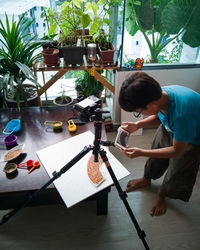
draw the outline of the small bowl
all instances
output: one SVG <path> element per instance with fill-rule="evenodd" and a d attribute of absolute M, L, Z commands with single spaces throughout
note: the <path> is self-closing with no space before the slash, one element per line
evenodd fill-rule
<path fill-rule="evenodd" d="M 17 170 L 17 164 L 13 163 L 7 163 L 5 166 L 3 171 L 7 174 L 9 175 L 14 174 Z"/>
<path fill-rule="evenodd" d="M 18 119 L 14 119 L 10 121 L 9 121 L 3 131 L 3 134 L 8 134 L 8 135 L 13 133 L 14 132 L 18 132 L 21 128 L 21 121 Z"/>
<path fill-rule="evenodd" d="M 46 121 L 45 120 L 44 125 L 52 127 L 54 130 L 61 129 L 63 124 L 61 121 Z"/>
<path fill-rule="evenodd" d="M 12 146 L 16 145 L 17 141 L 17 136 L 11 134 L 11 135 L 6 136 L 4 141 L 6 146 Z"/>
<path fill-rule="evenodd" d="M 53 126 L 53 129 L 61 129 L 62 127 L 62 122 L 60 121 L 55 121 L 52 126 Z"/>

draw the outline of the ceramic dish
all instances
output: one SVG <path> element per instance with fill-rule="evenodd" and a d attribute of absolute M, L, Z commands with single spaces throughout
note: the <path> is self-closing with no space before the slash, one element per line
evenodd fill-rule
<path fill-rule="evenodd" d="M 7 174 L 10 174 L 8 175 L 13 174 L 17 171 L 17 164 L 13 163 L 7 163 L 6 166 L 5 166 L 3 171 Z"/>
<path fill-rule="evenodd" d="M 62 124 L 64 124 L 60 121 L 46 121 L 45 120 L 44 125 L 52 127 L 54 129 L 61 129 L 62 128 Z"/>
<path fill-rule="evenodd" d="M 23 150 L 25 145 L 23 144 L 19 145 L 18 145 L 7 151 L 1 156 L 0 161 L 1 162 L 8 162 L 15 159 L 16 158 L 21 154 Z"/>

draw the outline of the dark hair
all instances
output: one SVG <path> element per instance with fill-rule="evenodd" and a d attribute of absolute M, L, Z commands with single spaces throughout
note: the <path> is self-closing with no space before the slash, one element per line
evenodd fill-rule
<path fill-rule="evenodd" d="M 119 95 L 119 103 L 122 109 L 126 111 L 130 112 L 134 111 L 139 108 L 145 108 L 147 104 L 148 104 L 152 101 L 157 100 L 161 97 L 162 93 L 162 90 L 159 83 L 153 78 L 151 77 L 147 74 L 143 72 L 135 72 L 137 73 L 133 73 L 129 74 L 122 84 Z"/>

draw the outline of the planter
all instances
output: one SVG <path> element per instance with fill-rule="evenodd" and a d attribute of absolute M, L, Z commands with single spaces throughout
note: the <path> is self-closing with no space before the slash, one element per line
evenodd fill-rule
<path fill-rule="evenodd" d="M 101 60 L 103 64 L 113 64 L 114 62 L 114 57 L 115 49 L 112 43 L 110 45 L 111 49 L 107 50 L 102 50 L 99 45 L 98 48 Z"/>
<path fill-rule="evenodd" d="M 85 48 L 83 47 L 62 47 L 63 54 L 65 63 L 67 64 L 65 65 L 71 65 L 76 66 L 76 64 L 81 65 L 83 64 L 83 57 L 85 50 Z"/>
<path fill-rule="evenodd" d="M 89 29 L 79 29 L 77 32 L 79 36 L 89 36 L 90 34 L 89 33 Z"/>
<path fill-rule="evenodd" d="M 27 100 L 28 106 L 38 106 L 38 95 L 37 90 L 35 86 L 31 84 L 23 84 L 25 89 L 26 87 L 27 89 L 27 91 L 32 92 L 31 96 L 26 98 L 28 99 Z M 7 106 L 10 108 L 17 108 L 17 101 L 6 96 L 5 98 L 6 100 Z M 22 100 L 20 100 L 20 107 L 25 107 L 24 101 Z"/>
<path fill-rule="evenodd" d="M 55 105 L 60 106 L 65 106 L 70 104 L 74 101 L 73 100 L 71 97 L 67 96 L 63 99 L 63 97 L 59 96 L 55 98 L 53 102 L 54 102 Z"/>
<path fill-rule="evenodd" d="M 42 52 L 44 58 L 44 62 L 48 67 L 55 66 L 59 66 L 60 62 L 60 59 L 58 55 L 59 55 L 59 50 L 54 48 L 46 48 L 48 49 L 44 49 Z"/>

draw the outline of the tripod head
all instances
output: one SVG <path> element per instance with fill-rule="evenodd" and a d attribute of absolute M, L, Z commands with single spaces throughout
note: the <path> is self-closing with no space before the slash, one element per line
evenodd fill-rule
<path fill-rule="evenodd" d="M 92 120 L 92 121 L 99 120 L 100 120 L 102 116 L 101 116 L 100 112 L 101 114 L 100 110 L 97 110 L 98 108 L 100 109 L 101 107 L 101 99 L 93 95 L 86 98 L 82 97 L 77 98 L 77 103 L 73 106 L 78 112 L 79 110 L 79 119 L 84 122 L 88 122 Z"/>
<path fill-rule="evenodd" d="M 99 122 L 101 123 L 105 120 L 102 115 L 102 110 L 100 106 L 97 106 L 97 107 L 94 111 L 92 115 L 91 115 L 89 119 L 91 120 L 89 121 L 92 121 L 96 123 Z"/>
<path fill-rule="evenodd" d="M 101 108 L 101 100 L 95 96 L 89 96 L 89 97 L 85 99 L 81 99 L 80 102 L 76 103 L 74 106 L 75 109 L 79 111 L 79 115 L 80 119 L 81 121 L 81 119 L 85 121 L 90 121 L 94 122 L 95 132 L 95 136 L 93 150 L 94 158 L 94 162 L 98 162 L 98 156 L 100 149 L 100 144 L 104 145 L 105 146 L 114 146 L 114 143 L 110 142 L 105 142 L 101 141 L 101 136 L 102 124 L 104 120 L 103 116 L 102 115 L 103 112 Z"/>

